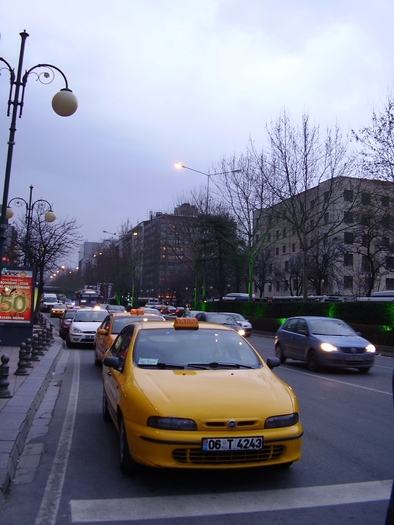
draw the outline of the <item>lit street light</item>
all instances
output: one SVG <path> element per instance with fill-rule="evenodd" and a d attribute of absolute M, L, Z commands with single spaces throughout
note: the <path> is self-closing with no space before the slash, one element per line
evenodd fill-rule
<path fill-rule="evenodd" d="M 206 214 L 208 214 L 208 210 L 209 206 L 208 207 L 209 199 L 209 192 L 210 178 L 213 176 L 220 175 L 224 175 L 236 173 L 240 173 L 242 170 L 239 169 L 233 170 L 217 173 L 206 173 L 186 166 L 179 162 L 176 162 L 174 166 L 178 169 L 186 169 L 205 175 L 207 178 L 207 186 L 206 207 Z"/>
<path fill-rule="evenodd" d="M 8 69 L 10 76 L 10 86 L 8 104 L 7 116 L 11 116 L 11 123 L 8 144 L 5 173 L 3 195 L 0 224 L 0 269 L 2 264 L 7 225 L 7 205 L 10 181 L 13 149 L 15 143 L 16 123 L 19 107 L 19 119 L 22 115 L 24 100 L 25 88 L 30 74 L 34 73 L 39 81 L 44 84 L 49 84 L 55 79 L 55 71 L 61 74 L 65 83 L 65 87 L 58 92 L 52 99 L 52 108 L 59 116 L 71 116 L 77 110 L 78 104 L 76 97 L 69 88 L 67 79 L 63 72 L 56 66 L 49 64 L 37 64 L 28 70 L 22 75 L 24 52 L 26 40 L 29 35 L 25 30 L 20 34 L 21 38 L 21 43 L 18 64 L 17 75 L 11 66 L 4 58 L 0 57 L 0 62 L 5 64 L 0 70 L 4 69 Z M 35 71 L 43 67 L 46 70 L 39 73 Z"/>
<path fill-rule="evenodd" d="M 51 223 L 56 220 L 56 216 L 52 209 L 51 205 L 46 199 L 39 199 L 32 203 L 32 197 L 33 187 L 31 184 L 30 189 L 30 194 L 28 203 L 24 198 L 16 197 L 10 200 L 7 206 L 6 213 L 6 218 L 7 220 L 13 217 L 14 213 L 10 205 L 14 200 L 17 207 L 25 205 L 26 211 L 25 220 L 26 228 L 25 247 L 24 266 L 29 265 L 30 243 L 30 232 L 35 204 L 43 213 L 46 206 L 47 209 L 44 215 L 45 222 Z"/>

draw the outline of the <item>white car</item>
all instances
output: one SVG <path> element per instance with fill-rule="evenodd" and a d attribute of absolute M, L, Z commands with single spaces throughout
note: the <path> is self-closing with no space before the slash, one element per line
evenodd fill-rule
<path fill-rule="evenodd" d="M 81 308 L 76 312 L 70 325 L 69 331 L 66 337 L 66 344 L 68 348 L 73 348 L 78 344 L 86 344 L 93 345 L 96 332 L 101 323 L 108 314 L 108 311 L 104 309 L 86 308 Z"/>
<path fill-rule="evenodd" d="M 242 314 L 231 312 L 220 312 L 227 315 L 231 315 L 235 320 L 245 331 L 245 337 L 249 337 L 251 335 L 252 329 L 252 324 L 241 315 Z"/>

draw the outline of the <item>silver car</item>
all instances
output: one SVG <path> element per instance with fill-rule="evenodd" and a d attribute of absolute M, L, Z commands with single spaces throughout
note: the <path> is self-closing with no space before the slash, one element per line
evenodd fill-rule
<path fill-rule="evenodd" d="M 323 367 L 356 368 L 363 373 L 367 373 L 374 364 L 375 352 L 375 346 L 355 332 L 349 325 L 339 319 L 324 317 L 305 316 L 288 318 L 278 330 L 275 337 L 275 354 L 283 363 L 289 358 L 306 362 L 310 370 L 315 372 Z"/>

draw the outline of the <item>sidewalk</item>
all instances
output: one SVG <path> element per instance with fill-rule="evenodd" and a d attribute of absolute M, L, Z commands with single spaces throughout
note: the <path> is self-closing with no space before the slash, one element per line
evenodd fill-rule
<path fill-rule="evenodd" d="M 58 337 L 54 336 L 50 346 L 39 361 L 32 361 L 33 368 L 27 368 L 27 375 L 15 375 L 19 360 L 19 347 L 0 347 L 0 357 L 5 355 L 10 358 L 6 365 L 9 369 L 8 380 L 9 384 L 7 388 L 12 397 L 0 398 L 0 492 L 5 493 L 15 475 L 18 461 L 23 449 L 26 438 L 36 412 L 39 407 L 52 376 L 54 370 L 63 350 L 63 341 Z"/>

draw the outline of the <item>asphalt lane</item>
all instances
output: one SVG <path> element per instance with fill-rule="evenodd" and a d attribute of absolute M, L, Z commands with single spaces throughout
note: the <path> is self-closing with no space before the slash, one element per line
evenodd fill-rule
<path fill-rule="evenodd" d="M 288 470 L 265 469 L 211 472 L 145 470 L 140 476 L 129 477 L 122 475 L 118 467 L 118 438 L 112 424 L 105 424 L 101 418 L 101 369 L 93 366 L 93 350 L 65 350 L 48 389 L 53 406 L 45 435 L 36 430 L 28 444 L 42 449 L 32 477 L 15 483 L 1 511 L 0 522 L 6 524 L 51 524 L 88 523 L 201 524 L 311 524 L 354 523 L 371 524 L 384 523 L 394 468 L 392 451 L 393 435 L 393 416 L 391 394 L 392 360 L 378 357 L 375 366 L 367 376 L 356 372 L 312 374 L 301 364 L 289 362 L 274 371 L 293 387 L 299 399 L 301 416 L 304 427 L 303 457 Z M 272 339 L 253 337 L 252 341 L 263 356 L 273 355 Z"/>

